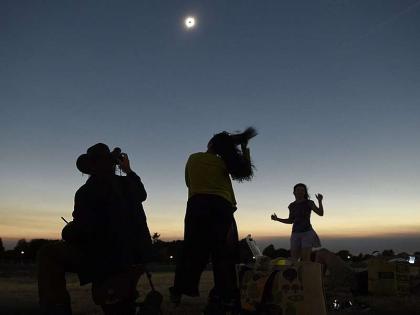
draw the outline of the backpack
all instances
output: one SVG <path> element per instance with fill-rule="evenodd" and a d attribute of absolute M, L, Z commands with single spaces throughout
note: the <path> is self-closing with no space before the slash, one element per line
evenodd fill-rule
<path fill-rule="evenodd" d="M 326 310 L 322 279 L 321 265 L 317 263 L 307 262 L 301 262 L 290 265 L 276 266 L 271 270 L 256 270 L 246 267 L 239 271 L 240 292 L 241 306 L 244 314 L 253 315 L 326 315 Z"/>

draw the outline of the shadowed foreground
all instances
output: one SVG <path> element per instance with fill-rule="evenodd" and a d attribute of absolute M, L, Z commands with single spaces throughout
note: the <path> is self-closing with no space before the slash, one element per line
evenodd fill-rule
<path fill-rule="evenodd" d="M 0 315 L 27 315 L 38 314 L 37 297 L 37 286 L 34 268 L 23 268 L 19 270 L 8 270 L 2 266 L 0 270 Z M 167 288 L 173 284 L 174 272 L 166 272 L 154 273 L 153 278 L 157 289 L 164 295 L 163 310 L 165 314 L 180 315 L 187 315 L 200 314 L 205 304 L 208 292 L 212 286 L 213 281 L 211 272 L 206 271 L 203 275 L 200 288 L 201 298 L 185 298 L 180 306 L 174 309 L 169 301 Z M 417 296 L 403 298 L 382 298 L 366 297 L 361 300 L 372 306 L 372 311 L 360 313 L 355 312 L 351 313 L 345 312 L 331 312 L 328 314 L 344 314 L 395 315 L 399 314 L 408 315 L 420 314 L 420 301 Z M 72 297 L 72 305 L 74 315 L 83 315 L 102 314 L 100 308 L 95 305 L 91 300 L 90 289 L 90 285 L 80 287 L 76 275 L 69 274 L 67 278 L 68 282 L 69 291 Z M 138 288 L 141 299 L 150 289 L 145 277 L 141 277 Z"/>

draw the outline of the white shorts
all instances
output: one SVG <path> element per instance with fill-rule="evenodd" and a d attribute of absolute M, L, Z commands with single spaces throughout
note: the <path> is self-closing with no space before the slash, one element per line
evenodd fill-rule
<path fill-rule="evenodd" d="M 290 242 L 291 246 L 291 250 L 299 250 L 303 248 L 314 248 L 321 247 L 321 243 L 319 238 L 316 232 L 312 229 L 311 230 L 304 232 L 293 232 L 291 235 Z"/>

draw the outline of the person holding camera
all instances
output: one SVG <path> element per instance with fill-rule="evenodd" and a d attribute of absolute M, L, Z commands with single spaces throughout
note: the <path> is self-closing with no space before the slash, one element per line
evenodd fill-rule
<path fill-rule="evenodd" d="M 38 278 L 39 302 L 44 314 L 71 314 L 70 297 L 66 289 L 65 272 L 77 272 L 81 286 L 88 283 L 102 281 L 110 275 L 123 271 L 135 264 L 140 264 L 146 262 L 151 248 L 151 239 L 142 202 L 146 200 L 147 194 L 139 176 L 131 170 L 129 158 L 118 147 L 111 152 L 107 145 L 98 143 L 88 149 L 86 154 L 82 154 L 77 160 L 76 165 L 81 172 L 89 175 L 87 182 L 76 191 L 74 203 L 73 221 L 66 225 L 62 232 L 63 240 L 42 248 L 38 254 Z M 119 176 L 115 174 L 117 164 L 125 176 Z"/>
<path fill-rule="evenodd" d="M 174 284 L 170 289 L 170 296 L 173 303 L 179 304 L 183 294 L 190 296 L 199 296 L 198 290 L 200 278 L 202 272 L 211 258 L 214 277 L 214 287 L 210 294 L 206 314 L 221 312 L 233 311 L 238 304 L 238 292 L 235 267 L 239 257 L 239 245 L 237 228 L 234 216 L 236 209 L 236 201 L 231 179 L 241 182 L 245 180 L 251 180 L 253 176 L 253 166 L 250 159 L 249 149 L 247 148 L 248 140 L 257 135 L 256 129 L 250 127 L 240 134 L 219 133 L 212 137 L 207 146 L 207 151 L 191 154 L 186 164 L 185 175 L 186 185 L 188 189 L 188 199 L 185 220 L 183 250 L 177 262 Z"/>

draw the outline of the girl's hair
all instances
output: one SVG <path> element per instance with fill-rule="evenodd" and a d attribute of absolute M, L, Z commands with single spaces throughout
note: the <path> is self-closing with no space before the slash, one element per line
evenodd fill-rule
<path fill-rule="evenodd" d="M 256 129 L 249 127 L 243 133 L 235 134 L 230 134 L 225 131 L 214 135 L 210 141 L 211 145 L 214 150 L 224 161 L 228 171 L 232 178 L 240 182 L 246 180 L 251 180 L 253 176 L 253 169 L 254 167 L 250 160 L 246 158 L 241 150 L 236 146 L 247 143 L 249 139 L 257 135 Z"/>
<path fill-rule="evenodd" d="M 293 189 L 293 193 L 295 192 L 296 188 L 301 187 L 303 187 L 305 189 L 305 193 L 304 197 L 305 199 L 309 199 L 308 189 L 306 185 L 302 183 L 299 183 L 295 185 Z"/>

